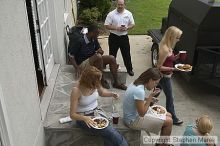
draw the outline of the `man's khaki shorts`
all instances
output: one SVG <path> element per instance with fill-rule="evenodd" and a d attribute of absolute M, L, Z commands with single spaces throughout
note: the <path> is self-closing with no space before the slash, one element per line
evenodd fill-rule
<path fill-rule="evenodd" d="M 89 62 L 89 58 L 84 61 L 79 65 L 81 72 L 88 67 L 91 66 Z"/>

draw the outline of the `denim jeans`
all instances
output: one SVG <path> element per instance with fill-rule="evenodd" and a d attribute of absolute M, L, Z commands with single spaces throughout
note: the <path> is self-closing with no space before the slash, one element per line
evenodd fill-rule
<path fill-rule="evenodd" d="M 93 135 L 97 135 L 102 137 L 104 141 L 104 146 L 128 146 L 128 144 L 124 137 L 115 129 L 110 125 L 103 129 L 99 129 L 89 128 L 84 121 L 76 121 L 77 125 L 84 130 L 92 134 Z"/>
<path fill-rule="evenodd" d="M 160 85 L 161 85 L 166 97 L 166 108 L 169 113 L 171 113 L 173 121 L 173 122 L 177 122 L 178 120 L 177 116 L 176 116 L 173 102 L 174 96 L 173 98 L 172 87 L 171 78 L 165 77 L 163 77 L 160 81 Z"/>

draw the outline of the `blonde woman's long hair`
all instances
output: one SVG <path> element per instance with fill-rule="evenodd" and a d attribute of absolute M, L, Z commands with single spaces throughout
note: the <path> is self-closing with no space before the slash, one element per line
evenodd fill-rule
<path fill-rule="evenodd" d="M 175 26 L 170 26 L 166 31 L 159 45 L 160 46 L 167 45 L 168 49 L 169 48 L 175 49 L 174 48 L 176 44 L 176 41 L 174 41 L 182 35 L 182 30 L 181 30 Z"/>

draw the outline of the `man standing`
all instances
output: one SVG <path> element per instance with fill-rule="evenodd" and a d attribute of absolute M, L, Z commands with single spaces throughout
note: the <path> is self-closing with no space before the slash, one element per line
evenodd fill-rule
<path fill-rule="evenodd" d="M 131 60 L 130 49 L 129 39 L 127 34 L 129 29 L 133 28 L 135 24 L 134 21 L 133 17 L 131 12 L 125 9 L 125 4 L 124 0 L 117 0 L 117 8 L 109 13 L 107 16 L 104 24 L 107 29 L 110 30 L 110 33 L 108 41 L 109 45 L 109 54 L 114 56 L 116 59 L 118 50 L 120 48 L 124 63 L 125 66 L 127 70 L 127 73 L 131 76 L 135 75 L 134 74 Z"/>
<path fill-rule="evenodd" d="M 118 67 L 118 65 L 114 56 L 110 55 L 104 55 L 103 56 L 104 52 L 100 46 L 99 42 L 98 42 L 97 38 L 99 34 L 99 30 L 97 26 L 95 25 L 90 25 L 88 28 L 88 33 L 84 35 L 84 36 L 80 38 L 74 43 L 69 43 L 74 45 L 69 45 L 69 54 L 71 63 L 72 63 L 76 70 L 76 76 L 79 76 L 84 69 L 89 66 L 94 66 L 100 70 L 102 71 L 103 70 L 103 66 L 105 66 L 109 63 L 111 73 L 112 73 L 114 81 L 113 86 L 115 88 L 126 90 L 127 88 L 124 84 L 120 84 L 118 81 L 117 71 Z M 103 79 L 101 80 L 103 87 L 108 88 L 110 88 L 107 82 Z"/>

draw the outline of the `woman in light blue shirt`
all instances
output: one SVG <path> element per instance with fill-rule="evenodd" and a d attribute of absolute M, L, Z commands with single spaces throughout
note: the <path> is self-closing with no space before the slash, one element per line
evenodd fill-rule
<path fill-rule="evenodd" d="M 145 92 L 150 92 L 159 82 L 162 76 L 158 68 L 149 68 L 149 69 L 141 74 L 133 83 L 129 85 L 125 93 L 125 95 L 123 103 L 123 117 L 125 124 L 129 127 L 133 129 L 139 130 L 143 130 L 157 134 L 161 131 L 161 136 L 170 136 L 172 129 L 172 122 L 171 114 L 167 114 L 165 120 L 153 117 L 148 114 L 146 114 L 151 103 L 153 98 L 158 92 L 157 90 L 150 93 L 149 96 L 145 95 Z M 161 144 L 162 145 L 164 146 L 164 144 Z"/>

